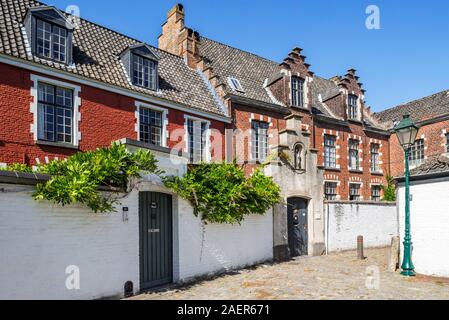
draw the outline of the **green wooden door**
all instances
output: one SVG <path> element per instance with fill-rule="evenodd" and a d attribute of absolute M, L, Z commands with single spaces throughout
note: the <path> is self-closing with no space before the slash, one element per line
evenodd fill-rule
<path fill-rule="evenodd" d="M 173 261 L 172 257 L 173 253 L 172 245 L 173 241 L 172 218 L 172 196 L 166 194 L 150 192 L 140 192 L 139 197 L 140 252 L 140 282 L 141 290 L 145 290 L 151 288 L 171 283 L 173 280 Z"/>

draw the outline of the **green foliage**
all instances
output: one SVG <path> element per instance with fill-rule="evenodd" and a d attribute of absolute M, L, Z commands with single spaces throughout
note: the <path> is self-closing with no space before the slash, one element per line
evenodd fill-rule
<path fill-rule="evenodd" d="M 275 184 L 271 178 L 264 175 L 260 169 L 256 171 L 251 177 L 246 177 L 242 169 L 235 164 L 221 163 L 212 163 L 208 164 L 204 163 L 197 166 L 191 167 L 187 174 L 182 178 L 172 176 L 163 178 L 166 187 L 172 190 L 191 203 L 194 208 L 194 212 L 196 216 L 201 215 L 202 221 L 213 223 L 223 223 L 232 224 L 241 223 L 247 214 L 265 214 L 268 209 L 280 201 L 280 188 Z"/>
<path fill-rule="evenodd" d="M 126 188 L 129 177 L 139 177 L 141 172 L 158 173 L 157 168 L 157 162 L 152 153 L 148 151 L 139 150 L 134 153 L 129 152 L 123 145 L 114 143 L 111 148 L 103 148 L 92 152 L 78 153 L 67 159 L 62 161 L 54 161 L 39 168 L 39 172 L 51 175 L 52 177 L 48 182 L 37 185 L 37 189 L 34 194 L 35 200 L 48 200 L 63 205 L 68 205 L 74 203 L 78 203 L 85 204 L 95 212 L 110 212 L 114 211 L 114 205 L 118 202 L 111 197 L 105 198 L 99 191 L 99 187 L 104 186 L 121 189 Z"/>
<path fill-rule="evenodd" d="M 4 168 L 0 168 L 0 171 L 11 171 L 28 173 L 32 173 L 33 171 L 33 169 L 25 164 L 12 164 Z"/>
<path fill-rule="evenodd" d="M 383 201 L 388 201 L 392 202 L 396 201 L 396 187 L 394 182 L 394 178 L 390 176 L 388 176 L 386 177 L 387 181 L 387 185 L 383 186 L 381 186 L 382 189 L 384 194 Z"/>

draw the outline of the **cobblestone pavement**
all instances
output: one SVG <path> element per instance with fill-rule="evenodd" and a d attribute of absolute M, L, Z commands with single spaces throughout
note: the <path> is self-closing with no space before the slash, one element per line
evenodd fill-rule
<path fill-rule="evenodd" d="M 138 300 L 174 300 L 178 299 L 193 300 L 289 300 L 330 299 L 345 300 L 349 299 L 362 300 L 374 299 L 378 300 L 405 299 L 440 299 L 449 300 L 449 279 L 444 279 L 421 276 L 406 278 L 397 273 L 387 272 L 387 258 L 389 249 L 374 249 L 365 251 L 367 259 L 363 261 L 357 261 L 355 252 L 347 252 L 320 257 L 307 257 L 284 263 L 262 265 L 252 269 L 239 271 L 232 274 L 221 276 L 213 280 L 203 281 L 185 287 L 168 289 L 164 291 L 140 295 L 132 298 Z M 379 277 L 375 276 L 377 269 Z"/>

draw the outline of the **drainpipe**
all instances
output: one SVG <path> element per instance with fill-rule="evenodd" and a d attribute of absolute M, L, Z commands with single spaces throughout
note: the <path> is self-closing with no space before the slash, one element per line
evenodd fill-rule
<path fill-rule="evenodd" d="M 325 206 L 325 212 L 326 210 L 325 219 L 326 219 L 325 222 L 325 244 L 326 242 L 325 249 L 325 254 L 328 255 L 329 255 L 329 206 L 328 202 Z"/>

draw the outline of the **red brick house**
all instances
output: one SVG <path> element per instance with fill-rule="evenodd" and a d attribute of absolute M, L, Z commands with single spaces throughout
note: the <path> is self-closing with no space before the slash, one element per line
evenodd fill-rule
<path fill-rule="evenodd" d="M 2 0 L 0 20 L 0 139 L 0 164 L 22 163 L 30 165 L 68 156 L 77 151 L 83 151 L 109 146 L 111 142 L 125 138 L 141 142 L 147 147 L 173 148 L 189 153 L 190 160 L 223 160 L 225 127 L 230 121 L 226 110 L 200 74 L 187 66 L 182 58 L 82 19 L 74 22 L 66 13 L 32 0 Z"/>
<path fill-rule="evenodd" d="M 374 118 L 364 102 L 364 92 L 352 68 L 344 77 L 335 77 L 329 80 L 314 75 L 301 52 L 301 48 L 294 48 L 280 64 L 201 36 L 184 25 L 184 9 L 182 5 L 177 5 L 170 11 L 159 40 L 159 48 L 180 55 L 185 55 L 189 65 L 202 71 L 225 105 L 229 108 L 232 121 L 232 129 L 240 132 L 249 132 L 242 141 L 241 135 L 233 139 L 232 148 L 228 146 L 227 154 L 229 159 L 237 158 L 246 164 L 249 173 L 256 163 L 263 161 L 274 147 L 281 145 L 280 135 L 286 128 L 287 119 L 292 116 L 299 116 L 302 135 L 310 138 L 310 151 L 318 155 L 318 166 L 324 169 L 325 186 L 323 186 L 327 199 L 356 200 L 379 200 L 381 195 L 380 187 L 385 181 L 385 176 L 389 171 L 389 132 Z"/>
<path fill-rule="evenodd" d="M 410 162 L 411 168 L 417 168 L 427 160 L 432 161 L 436 159 L 443 153 L 449 153 L 449 89 L 424 98 L 391 108 L 376 114 L 380 121 L 385 122 L 387 127 L 392 129 L 396 123 L 402 119 L 403 115 L 409 114 L 412 119 L 420 128 L 415 145 L 413 146 L 410 158 Z M 390 165 L 392 175 L 396 177 L 402 176 L 404 172 L 404 153 L 402 148 L 399 144 L 396 136 L 392 135 L 390 141 L 390 152 L 391 156 Z"/>
<path fill-rule="evenodd" d="M 0 164 L 23 163 L 30 165 L 109 145 L 113 141 L 125 138 L 157 146 L 188 152 L 190 161 L 236 159 L 243 163 L 248 173 L 268 158 L 271 152 L 283 145 L 282 134 L 288 134 L 288 119 L 297 119 L 299 136 L 308 141 L 300 149 L 317 157 L 316 164 L 324 173 L 323 189 L 327 199 L 356 200 L 380 200 L 379 185 L 384 183 L 389 161 L 388 133 L 374 118 L 364 104 L 364 94 L 354 70 L 349 70 L 347 75 L 327 80 L 313 74 L 299 48 L 294 48 L 280 64 L 209 39 L 184 26 L 184 8 L 179 4 L 170 11 L 157 48 L 81 19 L 75 25 L 70 16 L 36 1 L 23 0 L 2 2 L 1 24 L 7 27 L 7 32 L 1 33 L 0 62 L 0 115 L 2 123 L 0 130 Z"/>

